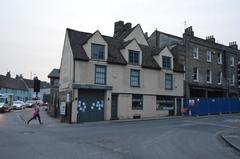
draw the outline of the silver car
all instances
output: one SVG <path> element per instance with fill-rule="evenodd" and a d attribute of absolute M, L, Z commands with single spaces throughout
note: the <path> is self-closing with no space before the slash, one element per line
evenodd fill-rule
<path fill-rule="evenodd" d="M 19 101 L 14 101 L 13 104 L 12 108 L 16 110 L 23 109 L 25 109 L 25 103 L 23 101 L 17 100 Z"/>

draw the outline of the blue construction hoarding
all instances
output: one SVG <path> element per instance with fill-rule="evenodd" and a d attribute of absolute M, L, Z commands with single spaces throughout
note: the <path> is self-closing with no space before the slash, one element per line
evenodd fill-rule
<path fill-rule="evenodd" d="M 185 110 L 184 113 L 186 115 L 194 115 L 192 116 L 203 115 L 215 114 L 226 113 L 235 113 L 240 112 L 240 99 L 238 98 L 194 98 L 192 99 L 184 99 L 183 108 Z"/>

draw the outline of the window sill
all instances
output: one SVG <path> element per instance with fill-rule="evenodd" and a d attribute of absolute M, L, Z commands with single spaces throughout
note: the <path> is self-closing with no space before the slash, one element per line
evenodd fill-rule
<path fill-rule="evenodd" d="M 132 110 L 143 110 L 143 108 L 132 108 Z"/>
<path fill-rule="evenodd" d="M 222 85 L 222 83 L 218 83 L 218 85 Z"/>
<path fill-rule="evenodd" d="M 172 71 L 172 68 L 163 68 L 165 67 L 162 68 L 163 70 Z"/>
<path fill-rule="evenodd" d="M 135 66 L 142 66 L 140 64 L 136 64 L 128 63 L 128 65 Z"/>
<path fill-rule="evenodd" d="M 162 109 L 156 109 L 156 111 L 164 111 L 163 107 Z"/>
<path fill-rule="evenodd" d="M 207 84 L 212 84 L 212 82 L 207 81 Z"/>
<path fill-rule="evenodd" d="M 103 83 L 94 83 L 97 85 L 106 85 L 106 83 L 102 84 Z"/>
<path fill-rule="evenodd" d="M 92 58 L 89 60 L 96 61 L 107 62 L 107 59 L 92 59 Z"/>
<path fill-rule="evenodd" d="M 140 86 L 129 86 L 132 88 L 140 88 Z"/>

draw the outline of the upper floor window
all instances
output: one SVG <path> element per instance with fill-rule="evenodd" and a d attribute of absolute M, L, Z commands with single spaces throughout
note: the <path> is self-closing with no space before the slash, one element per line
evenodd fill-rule
<path fill-rule="evenodd" d="M 218 75 L 218 83 L 219 85 L 222 84 L 222 75 L 223 77 L 222 72 L 219 72 Z"/>
<path fill-rule="evenodd" d="M 230 66 L 234 66 L 235 62 L 234 57 L 232 55 L 230 58 Z"/>
<path fill-rule="evenodd" d="M 193 79 L 194 81 L 198 81 L 199 79 L 199 71 L 197 67 L 194 67 L 193 70 Z"/>
<path fill-rule="evenodd" d="M 193 51 L 193 55 L 194 59 L 199 59 L 199 49 L 198 48 L 194 48 Z"/>
<path fill-rule="evenodd" d="M 106 84 L 106 66 L 98 65 L 96 65 L 95 68 L 95 84 Z"/>
<path fill-rule="evenodd" d="M 212 62 L 212 52 L 211 51 L 207 51 L 207 62 Z"/>
<path fill-rule="evenodd" d="M 105 59 L 105 45 L 103 45 L 92 43 L 91 46 L 91 58 L 94 59 L 101 59 L 101 60 Z"/>
<path fill-rule="evenodd" d="M 172 74 L 167 74 L 166 72 L 165 77 L 165 89 L 171 90 L 172 88 L 173 90 L 173 78 Z"/>
<path fill-rule="evenodd" d="M 132 109 L 143 109 L 143 95 L 139 94 L 133 94 L 132 97 Z"/>
<path fill-rule="evenodd" d="M 183 65 L 184 72 L 183 77 L 184 81 L 186 78 L 186 67 L 187 66 Z"/>
<path fill-rule="evenodd" d="M 235 77 L 234 73 L 232 73 L 230 83 L 230 85 L 235 85 Z"/>
<path fill-rule="evenodd" d="M 212 83 L 212 71 L 208 69 L 207 72 L 207 83 Z"/>
<path fill-rule="evenodd" d="M 138 65 L 139 65 L 139 53 L 140 55 L 139 51 L 130 50 L 128 51 L 129 53 L 129 64 Z"/>
<path fill-rule="evenodd" d="M 162 56 L 162 65 L 164 69 L 171 69 L 171 57 L 166 56 Z"/>
<path fill-rule="evenodd" d="M 140 71 L 138 70 L 131 69 L 130 76 L 130 86 L 133 87 L 140 87 Z"/>
<path fill-rule="evenodd" d="M 218 53 L 218 64 L 222 64 L 222 53 Z"/>

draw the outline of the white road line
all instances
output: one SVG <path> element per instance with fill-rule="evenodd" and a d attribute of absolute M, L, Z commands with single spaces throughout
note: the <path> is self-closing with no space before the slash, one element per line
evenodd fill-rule
<path fill-rule="evenodd" d="M 17 115 L 20 120 L 24 121 L 25 124 L 26 122 L 26 121 L 23 117 L 22 115 Z"/>
<path fill-rule="evenodd" d="M 222 124 L 210 123 L 206 122 L 192 121 L 184 121 L 187 122 L 197 124 L 202 124 L 207 125 L 220 127 L 231 128 L 236 129 L 240 127 L 231 126 Z"/>

